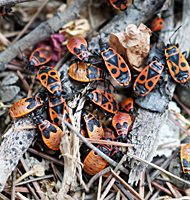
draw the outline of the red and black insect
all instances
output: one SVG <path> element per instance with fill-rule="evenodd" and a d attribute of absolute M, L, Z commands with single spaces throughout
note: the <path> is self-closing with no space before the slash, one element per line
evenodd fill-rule
<path fill-rule="evenodd" d="M 151 29 L 151 31 L 155 32 L 159 31 L 163 28 L 164 24 L 164 20 L 161 18 L 157 16 L 151 23 L 151 27 L 150 25 Z"/>
<path fill-rule="evenodd" d="M 133 113 L 134 111 L 134 102 L 132 97 L 127 97 L 129 98 L 125 98 L 122 102 L 121 104 L 122 110 L 123 108 L 126 112 L 130 113 Z"/>
<path fill-rule="evenodd" d="M 132 130 L 133 124 L 135 120 L 136 114 L 134 112 L 136 109 L 134 105 L 134 101 L 132 97 L 129 97 L 125 98 L 121 104 L 121 108 L 127 112 L 131 117 L 131 123 L 129 127 L 129 131 Z"/>
<path fill-rule="evenodd" d="M 169 44 L 168 44 L 165 49 L 165 54 L 167 63 L 169 70 L 170 73 L 172 77 L 176 82 L 181 83 L 186 83 L 189 79 L 190 75 L 189 66 L 187 61 L 183 55 L 175 45 Z"/>
<path fill-rule="evenodd" d="M 87 82 L 97 80 L 102 80 L 103 75 L 103 71 L 99 68 L 95 66 L 90 64 L 86 64 L 82 62 L 78 63 L 76 63 L 72 64 L 69 68 L 69 76 L 75 80 L 78 81 L 83 82 Z"/>
<path fill-rule="evenodd" d="M 86 41 L 83 37 L 72 37 L 67 43 L 67 47 L 70 52 L 78 57 L 78 59 L 86 63 L 90 62 L 89 61 L 89 54 L 87 49 L 88 47 L 88 45 Z"/>
<path fill-rule="evenodd" d="M 64 99 L 62 98 L 64 97 L 57 98 L 56 96 L 52 96 L 48 99 L 49 107 L 49 111 L 50 117 L 54 124 L 59 125 L 57 126 L 61 126 L 62 125 L 62 121 L 58 118 L 58 116 L 63 117 L 64 115 L 65 120 L 69 121 L 68 110 L 66 108 L 66 103 Z"/>
<path fill-rule="evenodd" d="M 99 90 L 95 90 L 91 92 L 92 93 L 87 94 L 86 98 L 102 108 L 108 112 L 115 114 L 118 110 L 119 109 L 119 105 L 117 104 L 116 100 L 113 95 L 112 95 L 109 93 L 105 91 Z"/>
<path fill-rule="evenodd" d="M 18 101 L 13 104 L 10 109 L 10 114 L 11 118 L 18 118 L 30 113 L 31 112 L 33 111 L 39 107 L 41 107 L 43 104 L 43 102 L 41 98 L 35 97 L 31 97 L 29 98 L 25 98 Z"/>
<path fill-rule="evenodd" d="M 0 7 L 0 16 L 1 16 L 8 21 L 10 21 L 8 17 L 6 15 L 9 13 L 11 13 L 11 11 L 13 15 L 14 14 L 17 19 L 17 21 L 20 25 L 24 25 L 23 24 L 20 20 L 18 16 L 17 17 L 16 13 L 13 12 L 12 11 L 12 8 L 10 8 L 16 5 L 13 5 L 9 6 L 4 6 Z"/>
<path fill-rule="evenodd" d="M 12 8 L 9 6 L 4 6 L 0 7 L 0 16 L 3 16 L 11 12 L 12 12 Z"/>
<path fill-rule="evenodd" d="M 189 144 L 185 144 L 187 145 L 184 145 L 181 147 L 180 156 L 182 166 L 184 174 L 188 177 L 190 177 L 190 146 Z"/>
<path fill-rule="evenodd" d="M 51 51 L 47 49 L 44 47 L 40 47 L 36 49 L 35 49 L 30 56 L 29 61 L 29 62 L 25 67 L 25 68 L 27 67 L 31 67 L 43 65 L 47 63 L 52 59 L 52 55 Z"/>
<path fill-rule="evenodd" d="M 53 124 L 47 120 L 42 118 L 43 117 L 37 116 L 36 117 L 38 127 L 41 132 L 42 136 L 42 138 L 44 142 L 49 148 L 53 150 L 57 150 L 59 149 L 59 145 L 61 140 L 62 130 L 57 126 Z"/>
<path fill-rule="evenodd" d="M 158 61 L 156 60 L 152 62 L 147 66 L 146 66 L 138 76 L 134 83 L 133 87 L 135 95 L 140 96 L 144 96 L 148 94 L 155 86 L 160 78 L 162 72 L 164 68 L 164 66 Z"/>
<path fill-rule="evenodd" d="M 121 112 L 119 112 L 113 117 L 112 122 L 112 124 L 116 131 L 118 136 L 119 136 L 119 140 L 124 141 L 126 141 L 127 133 L 128 135 L 129 128 L 131 124 L 131 118 L 129 114 Z"/>
<path fill-rule="evenodd" d="M 169 71 L 172 77 L 176 82 L 181 83 L 186 83 L 189 79 L 190 76 L 189 65 L 187 61 L 183 55 L 179 50 L 176 45 L 171 44 L 171 38 L 178 30 L 181 26 L 177 28 L 174 33 L 170 36 L 169 40 L 170 44 L 167 44 L 166 48 L 165 46 L 165 54 L 167 65 L 169 69 Z M 159 38 L 163 43 L 165 45 L 163 41 Z M 155 33 L 156 37 L 159 37 L 156 35 Z"/>
<path fill-rule="evenodd" d="M 94 175 L 101 171 L 106 167 L 107 163 L 107 161 L 105 161 L 102 157 L 97 154 L 92 150 L 90 152 L 85 159 L 83 165 L 84 163 L 84 171 L 90 175 Z M 103 147 L 102 145 L 98 145 L 97 148 L 102 151 L 107 155 L 109 156 L 110 153 L 108 149 Z"/>
<path fill-rule="evenodd" d="M 47 66 L 44 66 L 40 67 L 40 68 L 37 73 L 37 76 L 39 80 L 42 84 L 49 92 L 53 94 L 57 97 L 60 98 L 62 89 L 62 86 L 59 75 L 57 71 L 54 67 Z"/>
<path fill-rule="evenodd" d="M 125 11 L 129 5 L 129 0 L 108 0 L 111 5 L 116 9 L 118 10 Z"/>
<path fill-rule="evenodd" d="M 117 162 L 119 162 L 122 157 L 122 156 L 117 146 L 110 145 L 110 147 L 109 147 L 111 151 L 111 153 L 110 157 Z M 111 129 L 107 128 L 105 128 L 104 131 L 104 139 L 108 140 L 113 141 L 115 140 L 115 136 L 113 131 Z"/>
<path fill-rule="evenodd" d="M 107 68 L 107 69 L 114 80 L 121 86 L 128 86 L 131 80 L 131 74 L 129 69 L 128 66 L 124 60 L 115 50 L 110 47 L 106 47 L 108 46 L 104 44 L 101 39 L 99 41 L 101 53 L 101 55 Z"/>
<path fill-rule="evenodd" d="M 82 114 L 83 117 L 86 125 L 86 127 L 88 134 L 89 138 L 95 139 L 99 139 L 103 137 L 104 133 L 104 131 L 98 119 L 96 119 L 94 115 L 86 111 L 83 111 Z"/>
<path fill-rule="evenodd" d="M 84 163 L 84 171 L 90 175 L 94 175 L 101 171 L 106 167 L 107 163 L 102 157 L 97 154 L 92 150 L 91 150 L 85 159 L 83 165 Z M 121 156 L 118 151 L 116 154 L 116 152 L 113 146 L 111 145 L 98 145 L 97 148 L 101 151 L 108 156 L 110 156 L 112 153 L 113 148 L 114 149 L 114 153 L 115 157 L 118 152 L 118 155 L 121 159 Z M 104 136 L 105 139 L 108 140 L 112 141 L 115 137 L 112 131 L 110 129 L 108 130 L 107 130 L 105 135 Z"/>

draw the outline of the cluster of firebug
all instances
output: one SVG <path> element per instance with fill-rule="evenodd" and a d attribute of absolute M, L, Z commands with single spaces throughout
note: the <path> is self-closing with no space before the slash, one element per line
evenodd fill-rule
<path fill-rule="evenodd" d="M 186 83 L 189 78 L 189 66 L 185 58 L 178 48 L 170 43 L 165 48 L 164 58 L 159 60 L 158 58 L 154 60 L 143 69 L 134 82 L 133 86 L 134 94 L 137 96 L 144 96 L 148 94 L 155 86 L 158 82 L 164 69 L 168 68 L 171 75 L 174 80 L 179 83 Z M 69 76 L 77 81 L 86 82 L 105 79 L 102 75 L 102 70 L 91 64 L 87 47 L 87 43 L 85 39 L 81 37 L 73 37 L 68 41 L 67 46 L 68 50 L 75 55 L 80 59 L 80 63 L 75 63 L 70 66 L 69 72 Z M 107 70 L 107 73 L 111 75 L 111 76 L 117 84 L 123 87 L 129 87 L 132 79 L 130 70 L 128 66 L 122 57 L 113 49 L 104 44 L 101 37 L 99 41 L 100 46 L 101 56 L 102 57 Z"/>
<path fill-rule="evenodd" d="M 101 112 L 106 112 L 113 115 L 112 120 L 111 127 L 109 128 L 102 124 L 100 122 L 93 114 L 85 110 L 82 113 L 87 133 L 89 138 L 96 139 L 104 139 L 112 141 L 116 141 L 127 142 L 127 133 L 131 130 L 134 120 L 131 114 L 135 111 L 134 104 L 132 97 L 127 98 L 121 103 L 120 108 L 113 95 L 105 91 L 98 90 L 94 90 L 89 93 L 86 97 L 88 101 L 91 101 L 94 105 L 100 107 L 98 108 L 104 110 Z M 106 167 L 107 161 L 104 160 L 92 150 L 87 156 L 84 160 L 84 171 L 90 175 L 94 175 L 102 170 Z M 110 145 L 98 145 L 97 148 L 105 154 L 118 162 L 122 158 L 122 154 L 116 146 Z M 81 134 L 85 135 L 83 129 Z"/>
<path fill-rule="evenodd" d="M 51 149 L 58 150 L 62 132 L 61 127 L 61 121 L 58 116 L 66 116 L 65 119 L 69 121 L 68 116 L 67 104 L 62 95 L 62 84 L 57 70 L 53 67 L 49 66 L 45 66 L 52 58 L 52 52 L 43 47 L 38 47 L 31 55 L 28 63 L 25 67 L 34 67 L 41 66 L 37 72 L 37 76 L 42 85 L 46 88 L 49 93 L 48 103 L 51 122 L 39 115 L 38 109 L 44 106 L 44 100 L 38 97 L 34 97 L 22 99 L 13 104 L 9 111 L 12 118 L 19 118 L 31 113 L 35 113 L 34 121 L 37 125 L 42 134 L 43 142 Z M 113 95 L 105 90 L 93 90 L 86 95 L 86 99 L 94 104 L 99 109 L 112 115 L 111 129 L 103 126 L 97 118 L 93 114 L 86 110 L 82 112 L 83 119 L 89 138 L 98 139 L 106 139 L 104 140 L 127 142 L 127 133 L 131 130 L 135 119 L 132 115 L 135 109 L 133 99 L 127 98 L 119 105 Z M 136 97 L 147 95 L 155 86 L 158 82 L 164 69 L 167 66 L 172 77 L 177 83 L 186 83 L 189 78 L 189 67 L 185 58 L 178 48 L 170 43 L 165 48 L 165 59 L 155 59 L 143 69 L 134 81 L 133 86 L 133 90 Z M 105 81 L 105 71 L 97 66 L 91 61 L 88 50 L 88 45 L 86 41 L 83 37 L 73 37 L 68 41 L 67 46 L 68 50 L 78 58 L 77 62 L 73 63 L 69 68 L 69 76 L 75 80 L 82 82 Z M 130 86 L 133 80 L 132 75 L 128 66 L 124 59 L 112 48 L 103 43 L 102 38 L 99 39 L 100 53 L 95 52 L 96 55 L 102 58 L 102 62 L 107 70 L 106 74 L 109 74 L 118 85 L 125 88 Z M 91 151 L 84 160 L 84 169 L 88 174 L 93 175 L 102 170 L 108 163 Z M 97 148 L 107 155 L 118 161 L 121 159 L 122 155 L 116 146 L 110 145 L 98 145 Z M 128 1 L 110 1 L 108 2 L 117 9 L 125 10 L 128 5 Z M 151 24 L 151 30 L 158 31 L 163 27 L 163 23 L 162 19 L 157 17 Z M 3 16 L 9 12 L 8 7 L 2 7 L 0 14 Z M 185 154 L 180 154 L 183 158 L 182 167 L 186 168 L 187 159 L 183 160 L 187 154 L 184 149 Z M 186 173 L 189 173 L 188 168 Z"/>
<path fill-rule="evenodd" d="M 189 79 L 189 66 L 185 58 L 176 45 L 171 44 L 170 39 L 170 44 L 166 45 L 163 55 L 161 59 L 156 58 L 149 64 L 145 67 L 133 82 L 133 90 L 136 98 L 145 96 L 154 89 L 161 77 L 164 69 L 169 71 L 172 78 L 178 83 L 186 83 Z M 135 119 L 131 114 L 134 110 L 133 98 L 125 99 L 121 104 L 121 110 L 113 95 L 104 90 L 94 90 L 85 96 L 86 98 L 97 106 L 105 111 L 114 115 L 112 119 L 112 127 L 117 135 L 115 140 L 125 142 L 127 141 L 127 134 L 132 129 L 132 125 Z M 94 65 L 89 56 L 87 41 L 81 37 L 73 37 L 68 41 L 67 46 L 68 50 L 80 60 L 70 66 L 69 71 L 69 76 L 76 81 L 85 82 L 91 82 L 95 80 L 105 80 L 105 75 L 100 68 Z M 104 44 L 101 37 L 99 41 L 101 56 L 107 72 L 119 86 L 125 87 L 129 87 L 132 82 L 133 77 L 127 64 L 123 58 L 113 49 Z M 105 131 L 101 124 L 95 116 L 88 111 L 83 112 L 83 116 L 89 138 L 100 139 L 103 137 Z M 84 164 L 88 163 L 88 167 L 85 165 L 85 171 L 90 174 L 95 173 L 93 170 L 93 165 L 97 166 L 100 159 L 95 159 L 95 154 L 91 151 Z M 158 31 L 162 28 L 164 23 L 161 18 L 157 17 L 152 24 L 152 28 L 154 31 Z M 105 163 L 98 166 L 101 170 L 105 164 Z M 95 55 L 99 55 L 96 51 Z"/>
<path fill-rule="evenodd" d="M 61 97 L 62 86 L 59 75 L 56 69 L 52 67 L 48 66 L 41 66 L 37 73 L 37 76 L 42 85 L 45 87 L 50 94 L 50 97 L 48 98 L 49 108 L 49 112 L 50 118 L 52 122 L 51 122 L 39 115 L 37 108 L 44 106 L 45 101 L 38 97 L 25 98 L 18 101 L 13 104 L 10 109 L 10 116 L 13 118 L 19 118 L 28 114 L 33 113 L 34 115 L 33 119 L 36 124 L 41 132 L 43 141 L 50 149 L 54 150 L 58 150 L 61 139 L 62 130 L 58 127 L 62 124 L 58 117 L 61 113 L 62 117 L 66 111 L 66 103 L 62 96 Z M 43 65 L 50 61 L 52 57 L 51 52 L 42 47 L 35 49 L 35 51 L 30 55 L 29 62 L 28 66 L 36 66 Z"/>

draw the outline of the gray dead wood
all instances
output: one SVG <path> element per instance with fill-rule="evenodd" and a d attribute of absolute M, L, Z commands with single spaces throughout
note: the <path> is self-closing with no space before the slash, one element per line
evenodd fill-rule
<path fill-rule="evenodd" d="M 0 3 L 0 7 L 6 5 L 11 5 L 19 3 L 27 2 L 32 1 L 36 1 L 34 0 L 1 0 Z"/>
<path fill-rule="evenodd" d="M 133 129 L 129 136 L 131 139 L 132 143 L 143 144 L 141 145 L 137 145 L 133 148 L 129 148 L 128 152 L 144 159 L 151 162 L 151 161 L 154 156 L 159 143 L 160 133 L 160 128 L 164 123 L 167 117 L 167 105 L 172 96 L 175 89 L 176 83 L 172 80 L 168 79 L 166 83 L 164 88 L 160 88 L 162 95 L 160 94 L 159 90 L 155 90 L 146 97 L 141 99 L 140 105 L 143 107 L 138 110 L 138 115 L 136 119 L 134 124 Z M 132 169 L 130 173 L 128 182 L 132 184 L 137 183 L 141 179 L 142 173 L 146 166 L 146 165 L 135 160 L 129 160 L 129 165 Z M 163 30 L 173 30 L 173 4 L 170 8 L 170 10 L 165 13 L 165 16 L 171 16 L 164 19 L 165 23 Z M 160 36 L 166 45 L 168 43 L 171 32 L 167 32 L 160 35 Z M 155 105 L 154 109 L 151 105 Z M 154 110 L 153 111 L 147 110 L 148 109 Z M 139 102 L 139 99 L 136 100 Z M 158 108 L 157 111 L 155 108 Z"/>
<path fill-rule="evenodd" d="M 183 8 L 182 19 L 182 23 L 181 21 L 182 27 L 180 31 L 179 29 L 179 37 L 177 37 L 177 43 L 179 44 L 179 48 L 181 52 L 187 52 L 187 56 L 185 57 L 188 57 L 190 50 L 190 39 L 189 35 L 190 31 L 190 20 L 189 22 L 190 14 L 190 1 L 186 0 L 183 0 Z M 190 107 L 190 100 L 189 102 L 190 96 L 190 80 L 185 84 L 185 88 L 184 85 L 179 85 L 177 86 L 177 90 L 178 96 L 182 103 L 183 102 L 186 106 Z"/>
<path fill-rule="evenodd" d="M 160 94 L 159 90 L 152 91 L 146 98 L 141 98 L 141 102 L 138 102 L 141 107 L 138 111 L 138 115 L 136 118 L 133 130 L 129 135 L 132 143 L 137 144 L 134 148 L 128 148 L 129 153 L 131 153 L 144 159 L 151 162 L 157 148 L 159 137 L 159 131 L 161 127 L 165 121 L 167 116 L 167 112 L 166 108 L 170 98 L 172 97 L 175 86 L 170 80 L 167 85 L 166 83 L 167 94 L 165 93 L 165 89 L 161 89 L 163 94 Z M 160 8 L 164 1 L 156 1 L 154 5 L 151 1 L 145 1 L 141 5 L 137 3 L 137 7 L 140 7 L 142 11 L 140 12 L 134 9 L 129 9 L 126 16 L 123 12 L 117 16 L 101 30 L 102 36 L 105 43 L 109 41 L 109 34 L 112 33 L 118 32 L 118 30 L 124 30 L 128 24 L 134 24 L 139 25 L 141 22 L 144 23 L 151 17 L 154 15 L 152 14 Z M 135 182 L 137 183 L 141 177 L 142 173 L 146 166 L 144 164 L 132 159 L 129 159 L 128 166 L 132 168 L 130 173 L 128 182 L 132 184 Z M 93 50 L 94 48 L 99 49 L 98 42 L 98 37 L 94 37 L 89 43 L 89 49 Z M 167 31 L 170 26 L 173 30 L 173 23 L 168 25 L 171 21 L 166 23 Z M 169 37 L 165 37 L 167 43 Z M 171 11 L 168 12 L 171 14 Z"/>
<path fill-rule="evenodd" d="M 75 0 L 75 2 L 63 12 L 58 11 L 58 12 L 54 14 L 54 17 L 42 23 L 27 35 L 8 48 L 0 54 L 0 71 L 2 71 L 6 69 L 6 64 L 12 60 L 20 52 L 19 47 L 22 51 L 24 50 L 44 39 L 48 37 L 52 34 L 57 32 L 63 25 L 72 20 L 78 17 L 81 10 L 90 1 L 86 0 Z"/>
<path fill-rule="evenodd" d="M 8 178 L 13 170 L 14 170 L 20 159 L 27 150 L 28 148 L 31 144 L 34 138 L 35 132 L 33 129 L 26 129 L 20 130 L 17 128 L 21 128 L 29 124 L 32 124 L 32 120 L 28 118 L 24 118 L 21 120 L 19 120 L 12 125 L 9 129 L 4 136 L 4 139 L 0 147 L 0 175 L 0 191 L 2 191 Z"/>

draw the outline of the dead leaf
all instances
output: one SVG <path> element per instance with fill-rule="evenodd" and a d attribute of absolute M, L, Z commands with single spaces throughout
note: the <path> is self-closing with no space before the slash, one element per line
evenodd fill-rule
<path fill-rule="evenodd" d="M 137 26 L 133 24 L 128 25 L 126 28 L 125 33 L 123 30 L 119 33 L 114 34 L 110 34 L 109 45 L 111 47 L 115 50 L 120 54 L 124 54 L 125 56 L 125 61 L 129 63 L 129 67 L 134 70 L 139 72 L 142 71 L 143 67 L 138 67 L 140 66 L 146 62 L 146 59 L 149 53 L 150 47 L 150 41 L 151 31 L 148 27 L 141 23 L 139 27 L 137 29 Z"/>

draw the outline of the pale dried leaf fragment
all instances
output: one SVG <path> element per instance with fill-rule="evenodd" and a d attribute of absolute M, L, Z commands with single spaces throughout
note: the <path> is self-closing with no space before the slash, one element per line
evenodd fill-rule
<path fill-rule="evenodd" d="M 150 42 L 151 30 L 146 26 L 145 26 L 142 22 L 138 28 L 135 24 L 131 24 L 127 26 L 125 31 L 126 32 L 122 31 L 118 33 L 110 34 L 109 42 L 109 46 L 113 48 L 115 50 L 120 54 L 124 54 L 125 56 L 125 61 L 129 62 L 129 68 L 134 69 L 139 72 L 142 71 L 143 67 L 138 67 L 145 63 L 150 50 Z"/>
<path fill-rule="evenodd" d="M 36 165 L 29 171 L 24 174 L 19 178 L 17 179 L 15 183 L 18 183 L 25 178 L 31 175 L 40 176 L 44 176 L 45 175 L 44 171 L 45 171 L 44 167 L 38 164 L 39 165 Z"/>
<path fill-rule="evenodd" d="M 87 19 L 76 19 L 74 20 L 73 20 L 69 22 L 62 27 L 63 29 L 59 31 L 59 33 L 64 32 L 65 32 L 70 36 L 85 36 L 86 32 L 90 30 L 90 25 Z"/>

